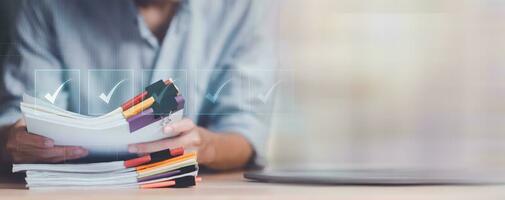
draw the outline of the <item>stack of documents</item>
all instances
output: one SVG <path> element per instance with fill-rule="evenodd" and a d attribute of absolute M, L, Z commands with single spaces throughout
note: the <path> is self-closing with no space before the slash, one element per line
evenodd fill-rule
<path fill-rule="evenodd" d="M 163 127 L 181 119 L 185 100 L 174 83 L 170 80 L 163 81 L 161 80 L 145 88 L 145 91 L 125 103 L 118 108 L 108 113 L 101 116 L 93 117 L 67 111 L 51 104 L 43 100 L 25 95 L 21 104 L 21 109 L 26 121 L 28 132 L 41 135 L 52 139 L 56 145 L 82 146 L 88 150 L 90 156 L 114 158 L 128 158 L 127 145 L 137 143 L 150 142 L 173 136 L 163 133 Z"/>
<path fill-rule="evenodd" d="M 185 153 L 182 148 L 164 150 L 140 157 L 124 161 L 120 161 L 80 164 L 13 164 L 13 172 L 26 172 L 26 177 L 27 187 L 31 189 L 65 189 L 74 188 L 78 189 L 89 188 L 140 188 L 144 189 L 149 188 L 187 187 L 194 186 L 199 179 L 197 176 L 198 171 L 198 167 L 196 159 L 196 153 Z"/>
<path fill-rule="evenodd" d="M 13 172 L 26 172 L 27 188 L 105 188 L 109 187 L 118 188 L 149 188 L 186 187 L 196 185 L 198 169 L 196 153 L 185 153 L 182 148 L 164 150 L 140 157 L 134 154 L 128 153 L 127 148 L 129 144 L 150 142 L 173 136 L 163 133 L 163 128 L 167 125 L 181 119 L 185 101 L 172 80 L 161 80 L 146 87 L 144 91 L 111 112 L 97 117 L 86 116 L 64 110 L 40 99 L 24 95 L 21 108 L 29 132 L 47 137 L 53 140 L 55 145 L 72 146 L 82 146 L 89 151 L 88 157 L 75 163 L 53 164 L 13 164 Z"/>

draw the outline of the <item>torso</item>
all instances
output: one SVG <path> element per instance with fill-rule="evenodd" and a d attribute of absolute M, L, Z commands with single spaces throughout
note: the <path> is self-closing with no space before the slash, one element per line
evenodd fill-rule
<path fill-rule="evenodd" d="M 135 3 L 138 10 L 139 14 L 141 14 L 150 30 L 157 39 L 159 43 L 163 43 L 162 42 L 165 36 L 169 27 L 171 21 L 176 12 L 179 3 L 176 1 L 149 1 L 135 0 Z"/>
<path fill-rule="evenodd" d="M 100 115 L 109 112 L 136 94 L 144 90 L 144 87 L 157 80 L 171 78 L 179 80 L 178 87 L 187 98 L 185 114 L 194 120 L 196 114 L 210 112 L 202 109 L 209 102 L 205 100 L 208 85 L 220 85 L 210 81 L 221 81 L 220 75 L 211 72 L 224 72 L 228 60 L 237 47 L 237 38 L 243 37 L 245 33 L 239 32 L 250 17 L 242 17 L 240 13 L 247 13 L 250 5 L 244 0 L 231 5 L 226 1 L 182 1 L 170 12 L 166 12 L 164 20 L 155 20 L 149 15 L 162 15 L 156 11 L 139 9 L 133 1 L 116 0 L 104 1 L 100 0 L 74 1 L 60 0 L 62 1 L 47 1 L 48 8 L 44 13 L 54 28 L 54 43 L 57 48 L 59 61 L 65 70 L 75 70 L 83 76 L 79 84 L 69 84 L 69 110 L 86 114 Z M 153 46 L 139 29 L 138 15 L 142 14 L 146 26 L 153 34 L 157 33 L 158 46 Z M 115 84 L 129 77 L 133 78 L 119 87 L 113 97 L 108 105 L 96 97 L 103 91 L 110 91 Z M 117 71 L 113 76 L 109 73 L 97 76 L 94 71 Z"/>

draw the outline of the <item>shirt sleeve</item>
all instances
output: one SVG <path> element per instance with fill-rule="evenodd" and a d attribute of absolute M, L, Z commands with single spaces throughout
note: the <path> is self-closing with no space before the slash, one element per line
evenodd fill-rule
<path fill-rule="evenodd" d="M 23 92 L 35 96 L 35 86 L 40 91 L 48 91 L 59 86 L 62 76 L 61 65 L 58 59 L 53 39 L 54 35 L 51 26 L 48 22 L 51 21 L 50 14 L 44 1 L 31 1 L 24 3 L 16 19 L 12 34 L 12 41 L 2 69 L 0 95 L 0 125 L 5 125 L 12 124 L 21 117 L 19 106 Z M 65 99 L 67 95 L 64 90 L 59 94 L 63 96 L 60 101 L 56 101 L 55 104 L 62 107 L 66 107 L 66 103 Z M 37 71 L 45 71 L 48 73 L 39 73 L 39 77 L 35 75 Z"/>
<path fill-rule="evenodd" d="M 224 87 L 218 102 L 212 108 L 212 113 L 217 113 L 210 116 L 210 122 L 208 128 L 213 131 L 224 132 L 234 132 L 239 133 L 246 137 L 253 147 L 255 155 L 253 159 L 255 165 L 263 166 L 266 161 L 265 157 L 270 127 L 270 123 L 273 105 L 271 101 L 263 102 L 258 96 L 258 91 L 267 91 L 274 83 L 277 78 L 277 73 L 276 36 L 277 20 L 276 15 L 277 7 L 275 1 L 251 1 L 247 14 L 237 31 L 235 41 L 231 51 L 232 52 L 221 68 L 228 76 L 237 77 L 241 80 L 239 84 L 236 82 L 230 82 L 229 86 Z M 224 74 L 219 79 L 226 79 Z M 211 81 L 211 83 L 215 83 L 219 81 Z"/>

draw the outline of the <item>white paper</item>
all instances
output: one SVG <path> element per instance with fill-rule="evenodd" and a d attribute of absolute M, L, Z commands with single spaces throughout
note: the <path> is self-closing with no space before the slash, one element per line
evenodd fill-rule
<path fill-rule="evenodd" d="M 183 110 L 176 112 L 171 115 L 131 133 L 129 129 L 129 124 L 120 111 L 115 110 L 105 115 L 97 117 L 90 117 L 67 111 L 61 109 L 49 104 L 38 102 L 44 102 L 41 100 L 37 101 L 37 105 L 33 104 L 35 98 L 25 95 L 21 107 L 27 126 L 29 132 L 47 137 L 55 141 L 55 145 L 70 146 L 81 146 L 88 150 L 91 157 L 95 156 L 115 158 L 124 155 L 128 155 L 127 148 L 128 144 L 150 142 L 174 136 L 163 133 L 162 129 L 167 124 L 173 123 L 182 119 Z"/>
<path fill-rule="evenodd" d="M 13 172 L 28 171 L 33 171 L 54 172 L 69 172 L 88 173 L 107 172 L 111 172 L 121 170 L 125 170 L 124 163 L 123 161 L 114 161 L 112 162 L 91 163 L 79 164 L 14 164 L 12 170 Z M 132 171 L 134 169 L 127 169 L 128 171 Z"/>

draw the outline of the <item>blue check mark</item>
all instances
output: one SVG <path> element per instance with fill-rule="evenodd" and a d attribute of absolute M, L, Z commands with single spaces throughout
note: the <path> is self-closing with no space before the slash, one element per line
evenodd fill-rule
<path fill-rule="evenodd" d="M 125 81 L 127 80 L 125 79 L 119 82 L 109 91 L 107 95 L 105 93 L 101 93 L 99 96 L 99 98 L 103 100 L 106 104 L 109 104 L 111 98 L 114 92 L 115 92 L 119 85 Z"/>
<path fill-rule="evenodd" d="M 281 80 L 280 80 L 276 82 L 269 90 L 264 93 L 258 95 L 258 99 L 264 103 L 267 103 L 268 100 L 272 94 L 274 90 L 281 82 Z"/>
<path fill-rule="evenodd" d="M 53 94 L 47 93 L 45 96 L 45 97 L 51 104 L 55 104 L 54 103 L 58 95 L 64 86 L 70 81 L 71 81 L 70 79 L 66 81 L 59 86 Z"/>
<path fill-rule="evenodd" d="M 207 93 L 205 97 L 210 101 L 213 103 L 215 103 L 217 100 L 222 90 L 226 85 L 230 83 L 232 79 L 228 80 L 222 84 L 214 94 Z"/>

